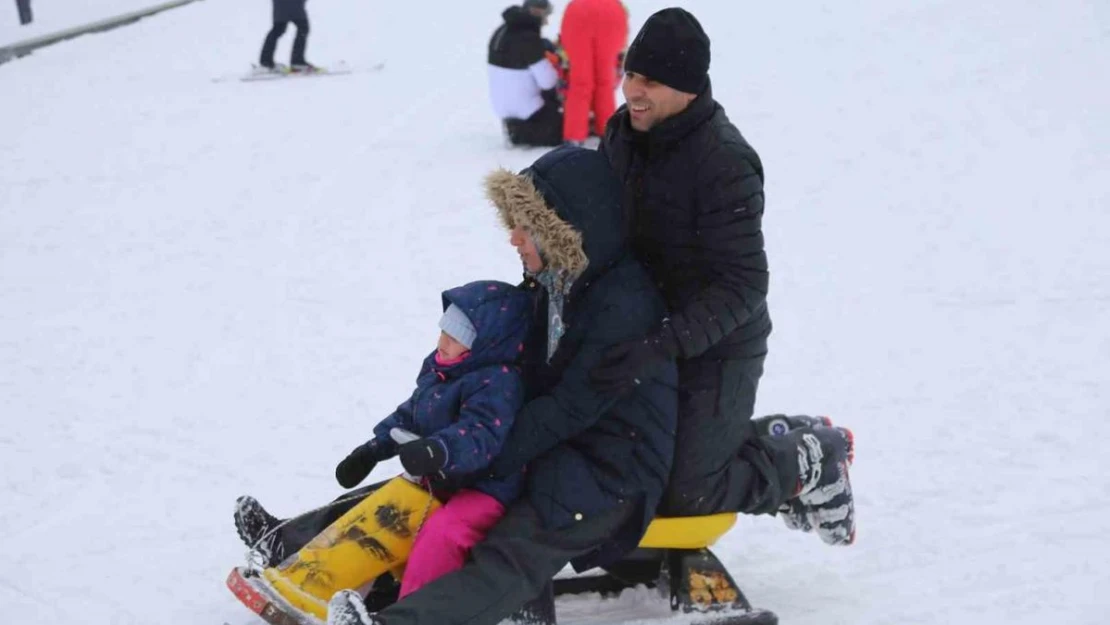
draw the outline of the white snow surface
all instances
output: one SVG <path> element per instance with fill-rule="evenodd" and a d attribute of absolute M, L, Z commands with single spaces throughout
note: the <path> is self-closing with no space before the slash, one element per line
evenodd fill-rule
<path fill-rule="evenodd" d="M 250 67 L 269 23 L 267 3 L 206 0 L 112 32 L 78 38 L 0 67 L 0 377 L 0 601 L 5 623 L 260 624 L 224 587 L 225 575 L 244 558 L 230 518 L 236 496 L 250 492 L 279 515 L 292 515 L 339 495 L 333 466 L 410 392 L 421 358 L 434 347 L 441 290 L 475 279 L 518 280 L 520 264 L 481 192 L 481 177 L 497 165 L 519 170 L 543 152 L 505 148 L 485 94 L 485 45 L 507 0 L 427 3 L 311 0 L 310 61 L 386 66 L 382 72 L 261 83 L 211 82 Z M 1110 481 L 1105 467 L 1110 429 L 1110 82 L 1110 13 L 1105 2 L 1075 0 L 751 3 L 687 1 L 712 36 L 714 93 L 765 161 L 773 337 L 756 411 L 825 414 L 855 430 L 858 542 L 849 548 L 832 548 L 769 517 L 744 517 L 715 547 L 755 604 L 776 611 L 785 625 L 1104 623 L 1107 601 Z M 624 618 L 596 601 L 565 601 L 564 623 L 606 625 Z M 658 610 L 639 592 L 617 600 L 636 619 Z M 663 0 L 631 1 L 633 33 Z M 395 475 L 398 463 L 379 465 L 371 479 Z M 291 31 L 278 51 L 287 60 Z"/>

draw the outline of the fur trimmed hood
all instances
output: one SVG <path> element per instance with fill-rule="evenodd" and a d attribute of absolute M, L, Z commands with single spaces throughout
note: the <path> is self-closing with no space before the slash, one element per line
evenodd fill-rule
<path fill-rule="evenodd" d="M 495 170 L 485 177 L 485 194 L 496 208 L 501 222 L 509 230 L 519 225 L 530 232 L 548 264 L 556 269 L 564 270 L 576 278 L 601 272 L 618 260 L 625 251 L 620 185 L 604 156 L 595 151 L 571 146 L 564 146 L 550 151 L 529 167 L 516 174 L 504 169 Z"/>
<path fill-rule="evenodd" d="M 590 264 L 583 247 L 583 239 L 581 233 L 557 215 L 547 204 L 529 176 L 500 169 L 488 174 L 485 183 L 487 196 L 497 209 L 500 220 L 508 231 L 519 225 L 530 233 L 542 251 L 545 261 L 558 269 L 566 270 L 571 276 L 577 276 Z"/>

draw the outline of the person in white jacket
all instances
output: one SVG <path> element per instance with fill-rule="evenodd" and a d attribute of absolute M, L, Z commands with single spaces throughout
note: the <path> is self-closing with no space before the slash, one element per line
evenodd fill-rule
<path fill-rule="evenodd" d="M 501 119 L 510 142 L 515 145 L 554 146 L 562 143 L 563 112 L 556 90 L 559 77 L 554 65 L 546 56 L 555 47 L 541 36 L 541 30 L 552 10 L 549 0 L 524 0 L 523 4 L 508 7 L 502 12 L 503 22 L 491 36 L 488 49 L 489 94 L 495 114 Z"/>

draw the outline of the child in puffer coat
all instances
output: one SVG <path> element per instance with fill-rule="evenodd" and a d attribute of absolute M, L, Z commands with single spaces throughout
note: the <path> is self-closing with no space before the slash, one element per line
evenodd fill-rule
<path fill-rule="evenodd" d="M 424 359 L 413 395 L 374 428 L 374 437 L 354 450 L 336 468 L 336 478 L 344 488 L 352 488 L 368 476 L 378 462 L 397 455 L 408 474 L 422 477 L 444 504 L 430 516 L 416 536 L 402 580 L 400 596 L 404 596 L 435 579 L 462 566 L 469 551 L 501 517 L 507 505 L 519 496 L 523 483 L 522 474 L 500 479 L 488 479 L 486 468 L 498 454 L 525 396 L 517 361 L 530 326 L 532 297 L 525 291 L 502 281 L 477 281 L 443 292 L 444 313 L 439 323 L 441 332 L 437 349 Z M 389 435 L 392 428 L 401 428 L 423 437 L 399 446 Z"/>

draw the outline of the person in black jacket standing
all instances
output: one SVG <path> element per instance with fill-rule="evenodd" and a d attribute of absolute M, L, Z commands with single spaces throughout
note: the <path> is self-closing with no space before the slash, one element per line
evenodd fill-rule
<path fill-rule="evenodd" d="M 590 376 L 601 391 L 618 394 L 636 387 L 672 358 L 679 358 L 679 427 L 674 467 L 659 514 L 681 516 L 731 512 L 781 514 L 788 527 L 814 531 L 829 544 L 851 544 L 855 533 L 854 506 L 847 473 L 854 450 L 851 432 L 812 418 L 791 421 L 784 436 L 768 436 L 768 419 L 751 419 L 772 326 L 767 306 L 768 265 L 762 230 L 764 172 L 761 159 L 713 98 L 709 76 L 709 39 L 693 14 L 673 7 L 651 15 L 627 51 L 622 89 L 627 101 L 609 121 L 600 149 L 622 180 L 633 254 L 645 265 L 666 298 L 671 316 L 646 337 L 611 348 Z"/>
<path fill-rule="evenodd" d="M 264 68 L 271 70 L 275 69 L 274 56 L 275 48 L 280 37 L 284 34 L 289 23 L 294 24 L 297 30 L 292 47 L 290 70 L 295 71 L 311 71 L 316 68 L 305 60 L 305 49 L 309 32 L 309 24 L 306 9 L 306 0 L 273 0 L 273 24 L 264 41 L 260 56 L 260 65 Z"/>
<path fill-rule="evenodd" d="M 524 0 L 523 4 L 508 7 L 502 12 L 503 24 L 495 30 L 488 43 L 488 63 L 489 97 L 495 113 L 502 122 L 510 142 L 515 145 L 540 146 L 555 146 L 562 143 L 563 112 L 556 89 L 560 77 L 548 54 L 554 52 L 554 46 L 541 36 L 541 30 L 552 10 L 549 0 Z"/>

